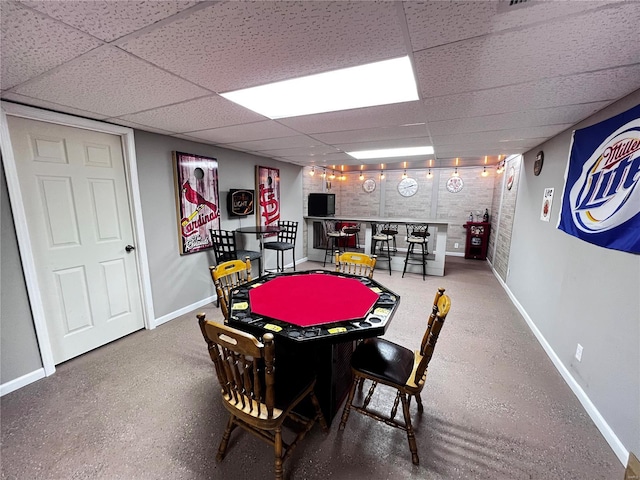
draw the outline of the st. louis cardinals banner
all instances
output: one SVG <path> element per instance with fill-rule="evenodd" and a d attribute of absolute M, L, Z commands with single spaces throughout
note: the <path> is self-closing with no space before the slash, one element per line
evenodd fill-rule
<path fill-rule="evenodd" d="M 558 227 L 567 233 L 590 243 L 607 248 L 640 254 L 640 166 L 640 104 L 623 113 L 592 126 L 574 131 L 565 179 L 565 184 Z"/>
<path fill-rule="evenodd" d="M 276 225 L 280 217 L 280 186 L 279 169 L 268 167 L 256 166 L 257 171 L 256 175 L 258 196 L 258 207 L 257 226 L 265 226 Z M 276 235 L 274 234 L 268 234 L 264 237 Z"/>
<path fill-rule="evenodd" d="M 187 254 L 196 252 L 213 247 L 210 229 L 219 229 L 220 223 L 218 183 L 218 164 L 217 159 L 173 151 L 175 182 L 176 180 L 176 203 L 178 212 L 178 225 L 180 254 Z"/>

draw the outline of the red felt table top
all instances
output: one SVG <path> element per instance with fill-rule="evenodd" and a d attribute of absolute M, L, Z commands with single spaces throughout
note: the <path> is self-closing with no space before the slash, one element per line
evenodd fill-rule
<path fill-rule="evenodd" d="M 305 327 L 356 319 L 365 317 L 380 295 L 361 283 L 358 279 L 322 274 L 302 274 L 298 275 L 277 277 L 251 289 L 249 295 L 252 312 L 299 326 Z"/>

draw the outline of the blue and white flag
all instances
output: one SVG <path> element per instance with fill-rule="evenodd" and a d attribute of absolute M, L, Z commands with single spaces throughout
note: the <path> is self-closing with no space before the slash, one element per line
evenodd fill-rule
<path fill-rule="evenodd" d="M 558 228 L 585 241 L 602 247 L 634 253 L 640 253 L 640 104 L 627 111 L 590 127 L 574 131 L 567 168 Z"/>

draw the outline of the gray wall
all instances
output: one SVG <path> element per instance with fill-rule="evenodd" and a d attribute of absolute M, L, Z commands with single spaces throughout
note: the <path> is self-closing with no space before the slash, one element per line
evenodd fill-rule
<path fill-rule="evenodd" d="M 514 224 L 507 285 L 561 361 L 581 387 L 627 450 L 640 453 L 640 256 L 598 247 L 582 241 L 556 229 L 571 138 L 571 129 L 525 154 Z M 582 128 L 611 117 L 640 103 L 640 90 L 574 127 Z M 543 191 L 547 187 L 555 188 L 550 223 L 540 221 Z M 541 175 L 533 176 L 533 163 L 538 150 L 543 150 L 545 157 Z M 574 358 L 578 342 L 584 347 L 581 363 Z"/>
<path fill-rule="evenodd" d="M 39 369 L 43 366 L 41 361 L 22 268 L 8 193 L 4 168 L 0 168 L 0 207 L 1 211 L 0 226 L 0 337 L 0 383 L 3 384 Z"/>
<path fill-rule="evenodd" d="M 255 189 L 255 165 L 279 168 L 281 187 L 281 219 L 298 221 L 300 229 L 302 222 L 302 190 L 301 167 L 240 152 L 136 130 L 135 136 L 138 171 L 144 228 L 147 245 L 153 302 L 156 319 L 164 317 L 213 295 L 214 291 L 208 267 L 215 264 L 212 250 L 180 256 L 179 251 L 172 156 L 173 150 L 216 158 L 218 162 L 221 217 L 221 228 L 231 230 L 243 226 L 256 225 L 255 216 L 229 219 L 226 209 L 226 194 L 232 188 L 242 188 Z M 258 250 L 259 245 L 255 235 L 239 235 L 238 240 L 243 241 L 248 249 Z M 303 249 L 302 235 L 298 235 L 296 243 L 296 259 L 301 260 Z M 275 267 L 275 253 L 267 250 L 264 261 L 268 267 Z M 291 261 L 287 253 L 286 262 Z M 253 267 L 257 273 L 257 263 Z"/>

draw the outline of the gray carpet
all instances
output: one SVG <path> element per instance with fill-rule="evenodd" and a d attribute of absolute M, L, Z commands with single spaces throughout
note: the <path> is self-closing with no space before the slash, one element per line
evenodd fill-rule
<path fill-rule="evenodd" d="M 353 412 L 344 432 L 339 432 L 337 417 L 326 435 L 316 426 L 284 465 L 286 479 L 550 479 L 611 480 L 624 478 L 623 466 L 551 363 L 485 262 L 447 257 L 446 277 L 428 277 L 426 281 L 415 275 L 377 271 L 374 278 L 402 296 L 401 304 L 385 337 L 414 349 L 419 343 L 427 313 L 437 287 L 445 287 L 453 304 L 437 346 L 422 397 L 425 409 L 421 416 L 412 408 L 421 465 L 412 465 L 405 433 Z M 1 398 L 2 479 L 264 479 L 273 477 L 273 448 L 240 429 L 233 433 L 226 458 L 219 465 L 214 458 L 228 416 L 222 406 L 215 374 L 193 312 L 150 331 L 141 331 L 58 366 L 55 374 Z M 214 305 L 203 309 L 210 319 L 221 321 L 221 314 Z M 299 270 L 318 268 L 317 262 L 299 265 Z"/>

